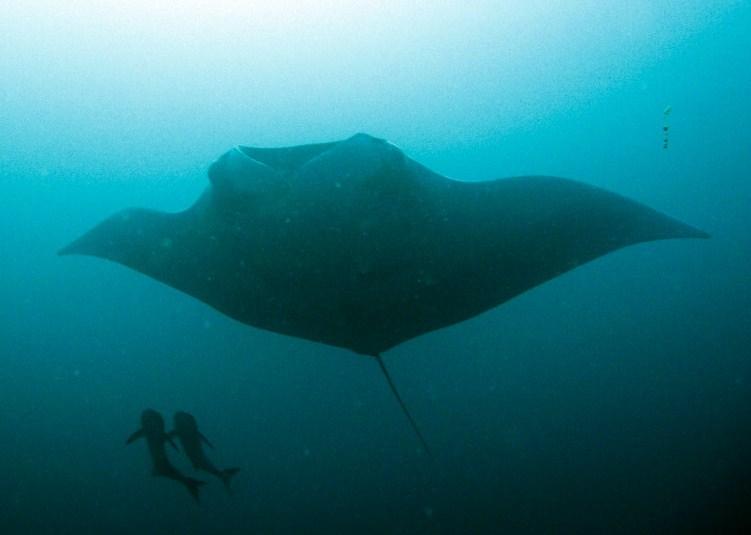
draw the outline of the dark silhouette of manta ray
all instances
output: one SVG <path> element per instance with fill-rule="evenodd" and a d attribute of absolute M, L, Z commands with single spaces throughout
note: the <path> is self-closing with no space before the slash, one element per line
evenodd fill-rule
<path fill-rule="evenodd" d="M 476 182 L 455 181 L 429 170 L 384 140 L 360 133 L 344 141 L 271 149 L 237 146 L 226 153 L 209 168 L 210 185 L 196 203 L 185 211 L 171 214 L 132 208 L 109 217 L 59 253 L 92 255 L 118 262 L 197 298 L 238 321 L 272 331 L 350 349 L 361 354 L 377 357 L 392 389 L 419 436 L 418 430 L 397 392 L 380 357 L 381 353 L 413 337 L 471 318 L 577 266 L 633 243 L 675 238 L 705 238 L 707 234 L 634 201 L 596 187 L 563 178 L 531 176 Z"/>

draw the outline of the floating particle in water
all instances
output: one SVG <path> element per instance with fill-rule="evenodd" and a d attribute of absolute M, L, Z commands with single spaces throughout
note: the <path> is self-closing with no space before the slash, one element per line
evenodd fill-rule
<path fill-rule="evenodd" d="M 663 149 L 667 149 L 669 145 L 670 117 L 672 110 L 672 106 L 668 105 L 663 112 Z"/>

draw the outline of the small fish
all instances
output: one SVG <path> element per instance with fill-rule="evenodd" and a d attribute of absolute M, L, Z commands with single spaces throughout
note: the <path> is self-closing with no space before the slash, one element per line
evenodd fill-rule
<path fill-rule="evenodd" d="M 172 479 L 183 484 L 198 503 L 199 501 L 199 489 L 205 482 L 185 476 L 171 464 L 166 454 L 165 443 L 169 442 L 174 449 L 178 448 L 165 431 L 165 425 L 163 417 L 158 412 L 151 409 L 147 409 L 142 412 L 141 419 L 141 428 L 132 434 L 127 440 L 126 444 L 130 444 L 140 438 L 146 438 L 153 465 L 153 475 Z"/>
<path fill-rule="evenodd" d="M 189 413 L 179 411 L 174 414 L 174 429 L 168 434 L 168 438 L 177 437 L 182 445 L 183 450 L 190 460 L 195 469 L 207 472 L 219 478 L 224 484 L 227 492 L 231 492 L 230 485 L 231 478 L 239 472 L 240 468 L 229 468 L 221 470 L 217 468 L 206 455 L 202 445 L 205 444 L 213 449 L 213 445 L 209 441 L 199 430 L 195 418 Z"/>
<path fill-rule="evenodd" d="M 669 121 L 670 115 L 672 111 L 672 106 L 668 105 L 663 112 L 663 149 L 667 149 L 669 145 L 669 134 L 670 126 Z"/>

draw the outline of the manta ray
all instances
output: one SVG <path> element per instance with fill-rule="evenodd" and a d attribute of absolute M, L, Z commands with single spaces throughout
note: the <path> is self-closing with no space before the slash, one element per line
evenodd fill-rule
<path fill-rule="evenodd" d="M 426 168 L 389 142 L 362 133 L 341 141 L 278 148 L 234 147 L 209 166 L 209 186 L 192 206 L 176 214 L 128 208 L 108 218 L 63 249 L 59 253 L 91 255 L 120 263 L 188 294 L 247 325 L 347 349 L 376 358 L 404 412 L 423 443 L 427 447 L 382 362 L 380 354 L 405 341 L 470 318 L 589 261 L 626 246 L 654 240 L 709 237 L 704 232 L 618 194 L 573 180 L 548 176 L 526 176 L 474 182 L 451 179 Z"/>

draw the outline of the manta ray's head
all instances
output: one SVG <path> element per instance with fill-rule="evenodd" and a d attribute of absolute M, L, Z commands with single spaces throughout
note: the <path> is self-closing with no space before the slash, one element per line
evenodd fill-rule
<path fill-rule="evenodd" d="M 272 191 L 282 185 L 279 172 L 251 154 L 248 149 L 241 147 L 235 147 L 213 162 L 209 168 L 208 174 L 212 187 L 213 200 L 225 210 L 241 210 L 243 206 L 265 192 Z"/>

